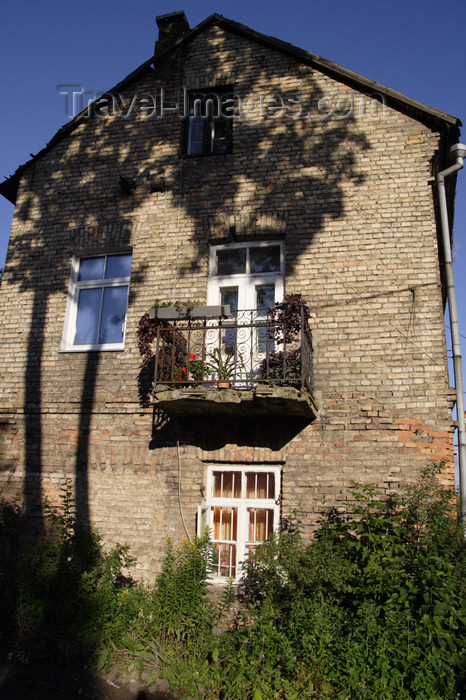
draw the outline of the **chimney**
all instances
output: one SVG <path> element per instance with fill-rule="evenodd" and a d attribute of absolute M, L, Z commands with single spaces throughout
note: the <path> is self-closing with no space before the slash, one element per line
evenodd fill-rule
<path fill-rule="evenodd" d="M 158 38 L 155 44 L 154 56 L 156 57 L 163 51 L 176 41 L 186 34 L 190 29 L 187 19 L 183 10 L 180 10 L 155 17 L 159 29 Z"/>

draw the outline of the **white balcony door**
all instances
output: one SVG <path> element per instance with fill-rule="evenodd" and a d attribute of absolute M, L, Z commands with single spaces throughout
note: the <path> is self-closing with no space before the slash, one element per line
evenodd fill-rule
<path fill-rule="evenodd" d="M 260 328 L 249 329 L 251 323 L 257 324 L 266 319 L 268 309 L 284 297 L 284 242 L 274 241 L 230 244 L 211 247 L 208 295 L 208 305 L 229 305 L 233 315 L 232 324 L 237 327 L 237 331 L 225 329 L 222 340 L 222 347 L 224 354 L 235 350 L 239 353 L 242 366 L 242 374 L 252 377 L 261 363 L 265 353 L 267 340 L 265 331 L 261 332 Z M 238 326 L 244 326 L 244 331 L 238 330 Z"/>
<path fill-rule="evenodd" d="M 221 246 L 215 246 L 211 247 L 208 295 L 208 304 L 230 304 L 232 310 L 261 309 L 266 309 L 283 298 L 284 290 L 284 247 L 282 242 L 272 241 L 243 244 L 229 244 Z"/>

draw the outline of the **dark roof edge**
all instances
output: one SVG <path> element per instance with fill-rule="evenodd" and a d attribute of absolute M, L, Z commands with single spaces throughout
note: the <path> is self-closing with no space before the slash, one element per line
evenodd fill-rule
<path fill-rule="evenodd" d="M 155 63 L 153 56 L 107 92 L 112 92 L 122 89 L 149 70 L 166 60 L 172 52 L 181 45 L 190 42 L 210 25 L 215 24 L 265 45 L 286 53 L 316 68 L 328 75 L 357 88 L 379 93 L 387 97 L 390 104 L 431 127 L 440 128 L 448 133 L 451 144 L 459 139 L 459 127 L 463 125 L 460 119 L 435 108 L 429 107 L 381 84 L 323 58 L 281 40 L 261 33 L 246 26 L 215 13 L 211 15 L 159 54 Z M 87 113 L 86 108 L 70 122 L 61 127 L 43 149 L 16 170 L 14 174 L 0 184 L 0 193 L 14 204 L 21 176 L 30 165 L 46 153 L 81 124 Z"/>
<path fill-rule="evenodd" d="M 337 76 L 347 81 L 373 91 L 384 94 L 395 102 L 403 103 L 414 109 L 447 123 L 452 126 L 462 126 L 461 120 L 454 116 L 410 98 L 401 93 L 324 58 L 276 38 L 261 33 L 235 21 L 227 19 L 220 15 L 214 14 L 208 19 L 222 26 L 254 39 L 259 42 L 268 45 L 292 55 L 307 63 L 311 63 L 333 77 Z M 188 39 L 189 35 L 185 35 L 184 40 Z M 193 33 L 199 28 L 195 27 Z"/>
<path fill-rule="evenodd" d="M 49 142 L 47 142 L 46 146 L 25 163 L 19 166 L 13 174 L 0 183 L 0 194 L 15 205 L 20 179 L 26 169 L 52 149 L 54 146 L 80 126 L 87 117 L 88 109 L 85 108 L 69 122 L 65 124 L 57 131 Z M 149 70 L 152 70 L 153 56 L 145 62 L 112 88 L 105 92 L 112 93 L 122 89 L 130 83 L 143 75 Z"/>
<path fill-rule="evenodd" d="M 434 121 L 437 128 L 441 122 L 447 127 L 459 127 L 463 125 L 459 118 L 410 98 L 403 94 L 324 58 L 276 38 L 261 33 L 233 20 L 228 19 L 218 14 L 213 14 L 171 45 L 160 54 L 157 60 L 157 64 L 166 59 L 170 53 L 183 44 L 190 42 L 210 24 L 214 24 L 252 39 L 258 42 L 286 53 L 304 62 L 316 67 L 331 77 L 335 77 L 357 87 L 383 94 L 390 99 L 391 103 L 400 107 L 408 108 L 409 113 L 413 116 L 412 112 L 418 113 L 417 119 L 424 122 Z"/>

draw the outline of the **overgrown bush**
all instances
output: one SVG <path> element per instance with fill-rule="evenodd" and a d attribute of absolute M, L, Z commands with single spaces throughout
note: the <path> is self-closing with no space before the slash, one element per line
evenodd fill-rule
<path fill-rule="evenodd" d="M 14 655 L 16 651 L 26 649 L 33 654 L 58 654 L 68 657 L 86 657 L 102 644 L 119 608 L 118 598 L 120 591 L 135 588 L 135 582 L 122 576 L 122 568 L 131 566 L 132 562 L 126 546 L 118 546 L 104 556 L 98 537 L 85 529 L 77 522 L 69 490 L 65 489 L 61 506 L 57 509 L 46 506 L 47 532 L 42 536 L 32 530 L 18 507 L 4 502 L 0 503 L 0 610 L 2 621 L 0 628 L 0 650 Z"/>
<path fill-rule="evenodd" d="M 385 698 L 456 698 L 464 687 L 465 675 L 466 612 L 465 607 L 465 553 L 462 533 L 452 506 L 454 494 L 439 487 L 436 478 L 437 466 L 423 472 L 417 484 L 407 489 L 403 494 L 385 499 L 373 488 L 355 485 L 352 491 L 352 517 L 344 518 L 333 511 L 328 512 L 315 539 L 308 545 L 303 542 L 296 531 L 282 533 L 265 544 L 257 555 L 258 564 L 250 571 L 257 602 L 251 613 L 256 625 L 260 626 L 272 616 L 286 643 L 281 644 L 280 657 L 288 660 L 291 653 L 294 664 L 282 665 L 279 683 L 288 682 L 306 669 L 318 697 Z M 259 685 L 265 697 L 279 697 L 279 685 L 270 685 L 270 672 Z"/>
<path fill-rule="evenodd" d="M 152 590 L 136 584 L 121 573 L 131 564 L 126 548 L 120 546 L 103 556 L 97 538 L 80 529 L 74 518 L 72 501 L 66 495 L 62 512 L 49 514 L 53 527 L 45 537 L 31 534 L 19 510 L 5 504 L 0 508 L 0 608 L 3 620 L 1 642 L 4 651 L 23 651 L 27 642 L 53 643 L 55 652 L 67 655 L 93 654 L 100 669 L 116 661 L 152 670 L 154 677 L 166 676 L 175 692 L 193 698 L 297 700 L 301 698 L 368 700 L 417 699 L 456 700 L 465 696 L 466 562 L 463 535 L 453 508 L 453 493 L 438 486 L 436 475 L 439 467 L 426 468 L 416 484 L 387 499 L 369 486 L 355 485 L 348 494 L 350 517 L 328 510 L 313 541 L 301 538 L 299 516 L 256 550 L 245 583 L 235 604 L 235 619 L 231 618 L 232 583 L 218 603 L 208 598 L 209 536 L 183 542 L 177 550 L 169 541 L 164 567 Z"/>
<path fill-rule="evenodd" d="M 226 588 L 220 599 L 216 603 L 209 599 L 207 579 L 211 548 L 210 537 L 206 534 L 202 537 L 195 537 L 193 542 L 185 541 L 176 549 L 169 539 L 164 564 L 151 595 L 151 603 L 145 612 L 144 627 L 137 636 L 126 642 L 126 653 L 116 654 L 142 669 L 145 664 L 154 667 L 155 675 L 167 678 L 175 692 L 193 697 L 204 697 L 207 688 L 217 687 L 217 673 L 211 669 L 217 665 L 219 650 L 219 636 L 214 630 L 224 621 L 233 600 L 232 581 Z"/>

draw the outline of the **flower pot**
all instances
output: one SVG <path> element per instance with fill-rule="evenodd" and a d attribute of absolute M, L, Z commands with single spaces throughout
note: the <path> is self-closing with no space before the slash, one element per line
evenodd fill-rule
<path fill-rule="evenodd" d="M 230 381 L 224 380 L 222 380 L 217 382 L 217 388 L 222 389 L 226 389 L 231 388 L 232 385 Z"/>

